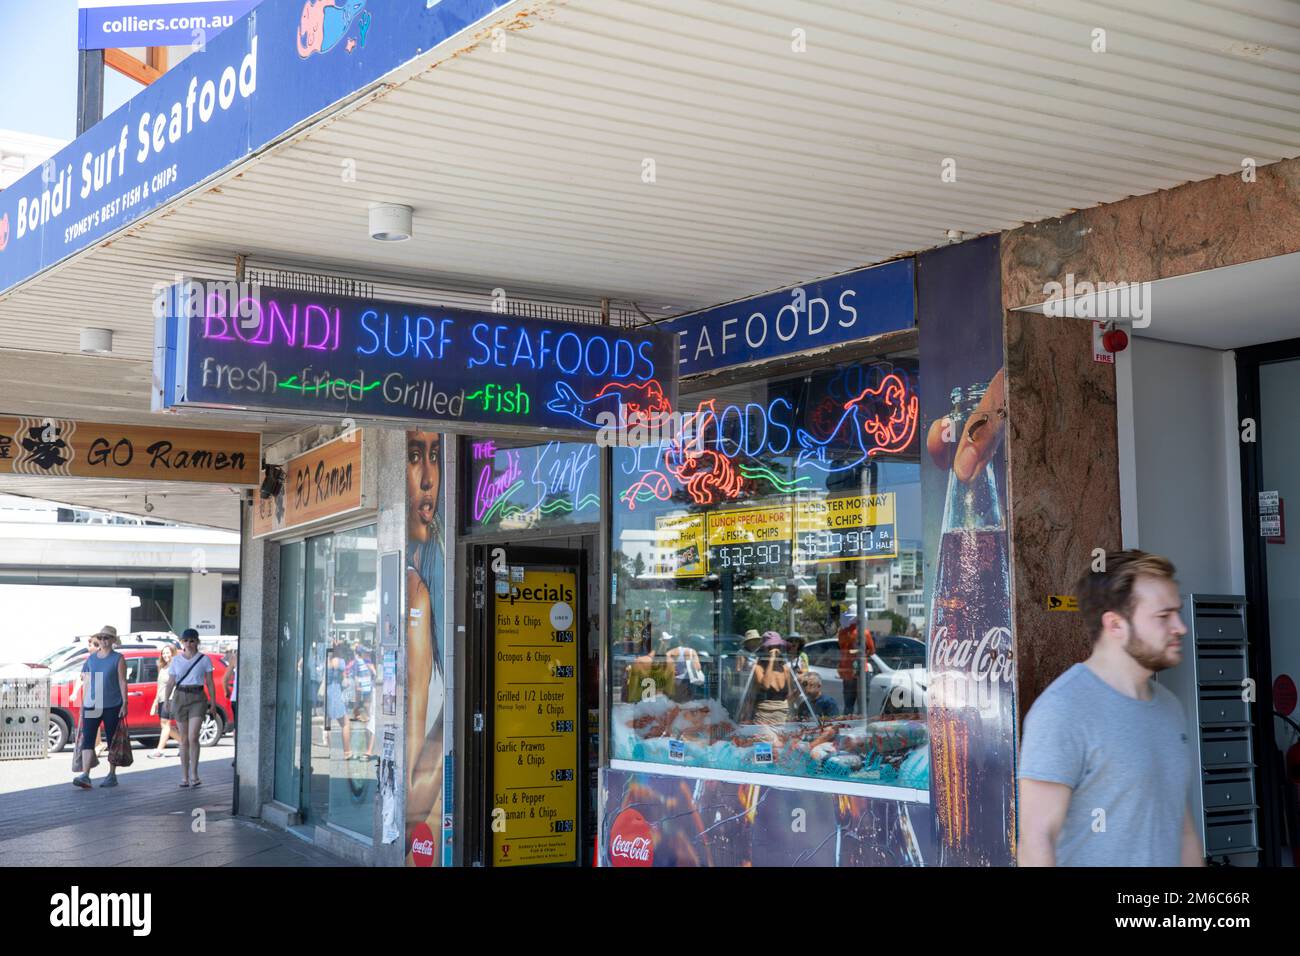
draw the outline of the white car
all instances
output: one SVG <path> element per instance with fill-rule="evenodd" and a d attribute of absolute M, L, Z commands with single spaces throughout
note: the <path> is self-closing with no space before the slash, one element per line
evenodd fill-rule
<path fill-rule="evenodd" d="M 895 712 L 917 710 L 925 708 L 928 685 L 928 672 L 926 668 L 926 649 L 923 641 L 898 635 L 889 635 L 876 640 L 876 653 L 869 658 L 867 718 Z M 811 641 L 803 650 L 808 655 L 810 669 L 822 679 L 822 693 L 834 700 L 840 713 L 845 711 L 843 682 L 839 675 L 840 648 L 836 638 Z"/>

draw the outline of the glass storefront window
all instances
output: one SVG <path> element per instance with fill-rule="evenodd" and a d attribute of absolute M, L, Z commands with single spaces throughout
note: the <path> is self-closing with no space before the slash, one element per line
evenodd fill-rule
<path fill-rule="evenodd" d="M 913 350 L 847 365 L 683 395 L 679 408 L 691 414 L 686 434 L 637 448 L 614 451 L 612 545 L 616 595 L 610 640 L 611 756 L 619 760 L 800 776 L 927 789 L 926 664 L 916 358 Z"/>
<path fill-rule="evenodd" d="M 591 443 L 553 441 L 542 444 L 512 444 L 501 440 L 475 439 L 467 442 L 468 476 L 465 521 L 466 533 L 525 530 L 598 521 L 600 516 L 599 475 L 599 449 Z"/>
<path fill-rule="evenodd" d="M 375 524 L 280 544 L 279 608 L 277 647 L 274 798 L 300 811 L 307 823 L 336 825 L 373 840 L 378 743 L 375 738 L 381 683 L 378 668 L 378 563 L 376 528 Z"/>

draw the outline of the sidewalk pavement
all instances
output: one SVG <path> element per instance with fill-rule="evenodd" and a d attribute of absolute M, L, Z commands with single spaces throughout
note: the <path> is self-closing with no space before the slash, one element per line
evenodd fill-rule
<path fill-rule="evenodd" d="M 98 785 L 108 772 L 104 757 L 91 774 L 94 788 L 88 791 L 72 787 L 71 751 L 32 761 L 0 761 L 0 866 L 126 867 L 131 866 L 278 866 L 299 867 L 342 866 L 346 863 L 286 832 L 231 815 L 234 741 L 229 737 L 201 753 L 202 788 L 179 789 L 181 774 L 174 746 L 159 760 L 145 759 L 149 750 L 136 745 L 134 766 L 119 770 L 119 787 L 102 790 Z"/>

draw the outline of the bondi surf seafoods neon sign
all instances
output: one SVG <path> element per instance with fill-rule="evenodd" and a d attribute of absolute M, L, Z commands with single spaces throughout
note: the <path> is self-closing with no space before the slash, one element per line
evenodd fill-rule
<path fill-rule="evenodd" d="M 671 334 L 590 324 L 550 321 L 400 302 L 359 299 L 233 283 L 190 280 L 172 286 L 157 326 L 154 410 L 191 406 L 252 409 L 323 416 L 410 419 L 439 423 L 453 431 L 460 425 L 544 428 L 566 433 L 591 433 L 613 415 L 622 420 L 640 407 L 673 411 L 677 390 L 677 342 Z"/>

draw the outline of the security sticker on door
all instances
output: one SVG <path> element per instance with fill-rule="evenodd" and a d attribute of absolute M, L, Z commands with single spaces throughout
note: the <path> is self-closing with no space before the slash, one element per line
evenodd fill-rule
<path fill-rule="evenodd" d="M 512 583 L 523 583 L 525 570 L 523 566 L 512 566 L 510 570 L 510 579 Z"/>
<path fill-rule="evenodd" d="M 497 577 L 495 583 L 495 593 L 499 596 L 508 596 L 510 593 L 510 583 L 508 579 L 504 577 Z"/>

